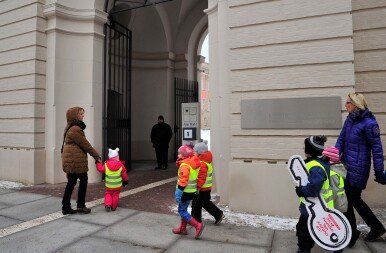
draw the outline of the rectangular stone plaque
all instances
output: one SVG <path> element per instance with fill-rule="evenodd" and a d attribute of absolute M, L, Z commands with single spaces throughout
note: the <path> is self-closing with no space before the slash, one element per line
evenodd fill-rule
<path fill-rule="evenodd" d="M 244 129 L 340 129 L 342 126 L 341 103 L 341 97 L 337 96 L 333 96 L 329 97 L 311 97 L 289 98 L 261 99 L 241 100 L 241 128 Z"/>

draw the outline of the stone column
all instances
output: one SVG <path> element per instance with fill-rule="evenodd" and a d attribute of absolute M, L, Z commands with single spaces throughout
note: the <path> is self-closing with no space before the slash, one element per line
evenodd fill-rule
<path fill-rule="evenodd" d="M 100 154 L 102 150 L 102 126 L 103 90 L 103 46 L 104 42 L 103 27 L 107 20 L 107 14 L 102 11 L 102 4 L 96 6 L 94 1 L 82 1 L 81 5 L 79 1 L 67 1 L 47 1 L 44 7 L 44 14 L 47 19 L 47 59 L 45 124 L 46 170 L 46 182 L 51 183 L 57 183 L 66 181 L 61 162 L 61 149 L 63 138 L 63 132 L 66 125 L 66 109 L 75 106 L 79 106 L 85 108 L 86 137 Z M 95 168 L 94 160 L 89 156 L 89 182 L 96 182 L 101 178 Z"/>

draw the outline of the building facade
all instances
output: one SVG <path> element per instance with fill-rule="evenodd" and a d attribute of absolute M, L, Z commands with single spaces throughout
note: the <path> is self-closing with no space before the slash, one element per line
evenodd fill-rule
<path fill-rule="evenodd" d="M 223 203 L 235 210 L 266 214 L 291 216 L 297 214 L 297 202 L 294 192 L 294 185 L 286 168 L 286 162 L 292 154 L 302 154 L 303 140 L 309 135 L 324 134 L 329 136 L 328 145 L 333 145 L 339 133 L 339 128 L 307 126 L 297 129 L 284 126 L 268 128 L 254 127 L 253 112 L 243 105 L 249 101 L 259 103 L 265 99 L 274 100 L 312 98 L 319 103 L 327 97 L 339 97 L 338 116 L 331 115 L 332 120 L 341 124 L 347 115 L 343 108 L 346 95 L 352 91 L 363 92 L 380 124 L 383 143 L 385 141 L 386 119 L 386 21 L 384 17 L 386 2 L 382 0 L 211 0 L 176 0 L 126 12 L 116 12 L 115 18 L 132 31 L 132 139 L 132 160 L 154 160 L 154 153 L 149 140 L 150 129 L 159 114 L 163 114 L 168 123 L 174 118 L 173 91 L 173 77 L 197 80 L 197 50 L 205 35 L 210 32 L 210 101 L 211 147 L 215 157 L 216 177 L 216 189 Z M 104 25 L 108 20 L 108 12 L 130 7 L 130 2 L 95 0 L 5 0 L 0 3 L 0 163 L 0 178 L 28 183 L 57 183 L 65 180 L 61 167 L 60 151 L 65 123 L 65 112 L 69 106 L 82 106 L 86 109 L 87 138 L 101 152 L 103 143 L 102 115 L 103 109 Z M 381 198 L 382 188 L 370 178 L 368 187 L 364 194 L 370 205 L 376 207 L 386 207 L 386 199 Z M 95 171 L 90 171 L 90 181 L 100 180 Z M 279 114 L 268 107 L 267 112 L 275 116 Z M 285 116 L 281 122 L 289 121 Z"/>

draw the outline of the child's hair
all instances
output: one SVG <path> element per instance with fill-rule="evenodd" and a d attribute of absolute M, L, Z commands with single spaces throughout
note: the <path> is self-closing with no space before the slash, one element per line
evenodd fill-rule
<path fill-rule="evenodd" d="M 321 156 L 324 149 L 324 144 L 327 140 L 327 137 L 323 135 L 318 135 L 320 136 L 311 136 L 307 138 L 304 140 L 305 148 L 305 153 L 312 156 Z"/>

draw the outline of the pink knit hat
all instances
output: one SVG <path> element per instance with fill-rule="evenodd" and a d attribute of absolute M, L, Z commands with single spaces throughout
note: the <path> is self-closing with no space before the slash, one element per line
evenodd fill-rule
<path fill-rule="evenodd" d="M 330 147 L 325 148 L 321 155 L 323 155 L 329 158 L 331 164 L 335 164 L 340 163 L 339 151 L 336 147 L 332 146 L 328 146 Z"/>
<path fill-rule="evenodd" d="M 181 146 L 178 150 L 178 154 L 180 154 L 184 157 L 189 157 L 193 155 L 194 154 L 194 150 L 189 146 L 188 145 L 185 145 Z"/>

